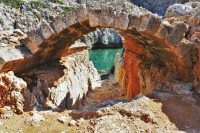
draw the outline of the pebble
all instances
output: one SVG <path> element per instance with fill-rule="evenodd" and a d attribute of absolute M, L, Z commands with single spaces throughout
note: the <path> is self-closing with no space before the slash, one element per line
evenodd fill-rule
<path fill-rule="evenodd" d="M 2 47 L 6 47 L 8 45 L 4 43 L 0 43 L 1 48 Z"/>
<path fill-rule="evenodd" d="M 74 120 L 71 120 L 69 124 L 69 126 L 74 126 L 78 123 Z"/>
<path fill-rule="evenodd" d="M 0 120 L 0 125 L 1 127 L 4 123 L 4 122 Z"/>
<path fill-rule="evenodd" d="M 80 123 L 84 122 L 84 118 L 81 118 L 77 121 Z"/>
<path fill-rule="evenodd" d="M 67 117 L 65 116 L 59 116 L 57 119 L 58 121 L 62 123 L 66 123 L 67 121 Z"/>

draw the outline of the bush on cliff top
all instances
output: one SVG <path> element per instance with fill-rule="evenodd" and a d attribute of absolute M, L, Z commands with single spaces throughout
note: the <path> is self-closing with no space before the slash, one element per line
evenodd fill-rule
<path fill-rule="evenodd" d="M 54 3 L 64 4 L 64 0 L 49 0 Z"/>
<path fill-rule="evenodd" d="M 12 7 L 16 8 L 21 4 L 23 3 L 23 0 L 2 0 L 3 3 Z"/>

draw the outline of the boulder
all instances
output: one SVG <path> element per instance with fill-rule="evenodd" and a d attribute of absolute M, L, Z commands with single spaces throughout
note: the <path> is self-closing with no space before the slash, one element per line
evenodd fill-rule
<path fill-rule="evenodd" d="M 13 72 L 11 71 L 6 73 L 1 73 L 0 76 L 1 81 L 0 82 L 0 106 L 3 107 L 7 104 L 10 103 L 8 104 L 14 105 L 15 108 L 12 110 L 18 114 L 22 114 L 23 113 L 24 101 L 23 93 L 27 88 L 27 84 L 21 79 L 15 76 Z"/>
<path fill-rule="evenodd" d="M 190 0 L 132 0 L 133 3 L 139 6 L 141 6 L 150 11 L 154 13 L 156 13 L 160 15 L 164 15 L 166 11 L 169 6 L 174 4 L 177 3 L 185 3 L 189 1 Z"/>

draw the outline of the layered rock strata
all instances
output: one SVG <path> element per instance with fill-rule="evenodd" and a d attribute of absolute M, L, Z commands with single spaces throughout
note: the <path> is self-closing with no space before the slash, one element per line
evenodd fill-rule
<path fill-rule="evenodd" d="M 27 109 L 31 109 L 38 108 L 36 109 L 53 108 L 68 108 L 68 109 L 76 107 L 80 104 L 82 100 L 86 95 L 88 91 L 101 86 L 100 77 L 97 71 L 89 60 L 89 56 L 88 51 L 84 48 L 80 49 L 80 44 L 73 45 L 73 49 L 70 51 L 68 51 L 69 55 L 62 57 L 61 60 L 51 62 L 41 67 L 36 68 L 32 70 L 27 73 L 24 73 L 20 76 L 28 83 L 28 91 L 24 95 L 26 101 Z"/>

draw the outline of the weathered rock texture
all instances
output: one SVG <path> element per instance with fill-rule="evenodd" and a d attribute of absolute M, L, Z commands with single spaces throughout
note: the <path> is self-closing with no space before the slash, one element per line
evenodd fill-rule
<path fill-rule="evenodd" d="M 162 20 L 156 15 L 144 9 L 127 2 L 124 2 L 124 4 L 120 5 L 115 1 L 104 0 L 100 2 L 90 3 L 85 6 L 83 5 L 78 6 L 74 11 L 64 13 L 57 17 L 55 19 L 51 24 L 42 23 L 39 29 L 28 32 L 28 38 L 23 41 L 22 42 L 31 53 L 29 57 L 24 56 L 19 60 L 15 59 L 1 61 L 1 72 L 12 70 L 17 73 L 22 73 L 35 67 L 53 60 L 57 60 L 69 54 L 70 52 L 70 46 L 77 40 L 81 38 L 85 35 L 99 28 L 114 28 L 118 30 L 125 39 L 124 70 L 125 68 L 125 86 L 128 92 L 127 96 L 130 98 L 141 92 L 145 94 L 149 93 L 152 89 L 165 84 L 165 81 L 178 80 L 189 82 L 193 82 L 195 77 L 199 77 L 194 73 L 193 74 L 194 68 L 198 63 L 198 58 L 197 54 L 186 54 L 189 53 L 193 53 L 197 50 L 198 44 L 190 43 L 187 45 L 183 40 L 188 32 L 188 24 L 181 21 L 177 21 L 175 18 Z M 187 41 L 191 40 L 186 36 Z M 187 46 L 187 49 L 183 48 Z M 196 79 L 198 83 L 198 78 L 196 78 Z M 23 52 L 21 52 L 22 56 Z"/>
<path fill-rule="evenodd" d="M 44 66 L 34 69 L 27 73 L 22 74 L 22 78 L 28 83 L 28 88 L 29 90 L 25 92 L 26 105 L 29 106 L 27 109 L 38 108 L 38 109 L 49 108 L 49 107 L 54 108 L 60 107 L 61 108 L 70 108 L 75 107 L 81 104 L 81 100 L 84 98 L 88 91 L 101 86 L 100 81 L 100 76 L 96 70 L 93 65 L 89 60 L 88 54 L 88 50 L 82 50 L 81 52 L 75 51 L 71 54 L 67 56 L 62 57 L 61 61 L 55 61 Z"/>
<path fill-rule="evenodd" d="M 19 78 L 15 76 L 13 72 L 12 71 L 5 73 L 1 73 L 0 75 L 0 109 L 1 109 L 0 114 L 5 112 L 1 108 L 2 107 L 6 105 L 13 105 L 14 107 L 14 111 L 19 114 L 23 113 L 24 101 L 23 92 L 26 91 L 27 87 L 27 86 L 26 82 Z"/>
<path fill-rule="evenodd" d="M 182 55 L 186 55 L 184 56 L 185 63 L 189 66 L 194 66 L 193 72 L 195 80 L 195 85 L 198 86 L 199 86 L 200 78 L 200 72 L 199 74 L 200 69 L 199 62 L 200 57 L 199 55 L 200 33 L 200 2 L 194 0 L 193 2 L 189 2 L 185 4 L 176 4 L 172 5 L 168 8 L 166 13 L 165 15 L 165 19 L 171 22 L 176 21 L 182 21 L 186 23 L 189 27 L 187 33 L 186 32 L 186 37 L 190 42 L 186 41 L 188 40 L 183 40 L 181 44 L 178 46 L 180 50 L 179 51 Z M 191 59 L 187 58 L 190 56 L 187 54 L 186 53 L 187 50 L 189 52 L 187 53 L 193 54 Z M 197 87 L 197 91 L 200 92 L 198 88 L 200 87 Z"/>
<path fill-rule="evenodd" d="M 199 18 L 200 10 L 200 2 L 189 2 L 185 4 L 176 4 L 169 6 L 169 7 L 166 12 L 165 14 L 165 18 L 171 18 L 173 17 L 180 21 L 183 21 L 191 26 L 198 26 L 200 22 Z"/>
<path fill-rule="evenodd" d="M 6 4 L 0 3 L 0 31 L 7 30 L 20 29 L 24 32 L 28 32 L 28 31 L 36 29 L 40 24 L 42 22 L 50 23 L 60 14 L 61 14 L 75 10 L 78 1 L 74 1 L 74 0 L 70 1 L 66 1 L 63 4 L 55 1 L 54 3 L 51 1 L 45 1 L 41 0 L 43 1 L 24 1 L 23 4 L 24 9 L 21 12 L 18 8 L 20 7 L 14 8 L 12 8 L 9 6 L 4 5 Z M 85 36 L 82 40 L 84 42 L 91 48 L 92 47 L 118 47 L 122 46 L 122 37 L 113 29 L 107 29 L 101 28 L 103 29 L 97 29 L 96 31 L 89 34 Z M 94 45 L 94 44 L 98 44 L 99 45 Z"/>
<path fill-rule="evenodd" d="M 123 46 L 122 42 L 122 38 L 120 34 L 114 29 L 104 28 L 100 29 L 97 29 L 97 30 L 86 35 L 81 39 L 81 42 L 83 42 L 90 48 L 119 48 Z"/>
<path fill-rule="evenodd" d="M 154 13 L 156 13 L 160 15 L 164 15 L 166 11 L 169 6 L 174 4 L 176 3 L 180 3 L 180 4 L 188 2 L 190 0 L 131 0 L 133 3 L 139 6 L 141 6 L 150 11 Z"/>

